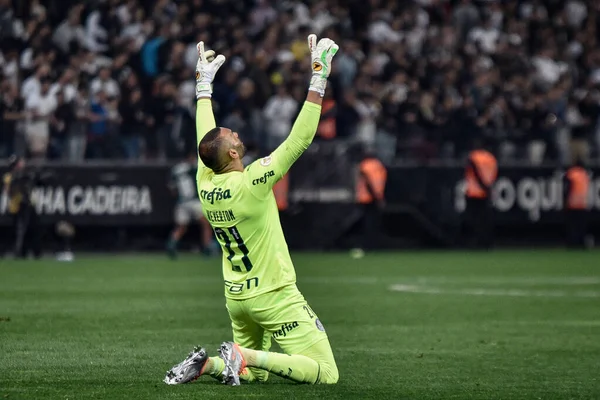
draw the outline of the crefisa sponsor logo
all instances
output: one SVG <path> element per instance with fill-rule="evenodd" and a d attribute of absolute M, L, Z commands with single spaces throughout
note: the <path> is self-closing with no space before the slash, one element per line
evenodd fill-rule
<path fill-rule="evenodd" d="M 212 204 L 216 201 L 220 201 L 226 199 L 231 199 L 231 194 L 229 189 L 224 190 L 220 188 L 215 187 L 212 191 L 208 191 L 204 190 L 200 191 L 200 195 L 202 199 Z"/>
<path fill-rule="evenodd" d="M 292 331 L 294 329 L 299 326 L 298 322 L 294 320 L 294 322 L 281 325 L 281 328 L 273 333 L 272 335 L 274 339 L 276 339 L 282 337 L 286 337 L 288 333 Z"/>
<path fill-rule="evenodd" d="M 270 177 L 274 177 L 275 176 L 274 171 L 270 170 L 272 171 L 267 171 L 263 176 L 263 177 L 255 179 L 252 182 L 253 185 L 264 184 L 267 182 Z"/>

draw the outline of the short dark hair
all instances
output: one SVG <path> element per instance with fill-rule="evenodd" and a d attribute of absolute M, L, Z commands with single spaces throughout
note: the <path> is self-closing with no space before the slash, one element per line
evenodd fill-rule
<path fill-rule="evenodd" d="M 222 145 L 223 145 L 224 139 L 221 135 L 221 127 L 216 127 L 212 129 L 203 137 L 198 146 L 198 154 L 205 166 L 216 172 L 218 172 L 224 168 L 221 158 L 220 150 Z"/>

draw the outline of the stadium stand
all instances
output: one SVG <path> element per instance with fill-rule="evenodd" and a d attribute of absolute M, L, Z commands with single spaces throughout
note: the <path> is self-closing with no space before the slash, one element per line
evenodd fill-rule
<path fill-rule="evenodd" d="M 297 114 L 307 83 L 305 41 L 309 32 L 333 38 L 341 47 L 319 131 L 320 141 L 362 142 L 377 150 L 384 161 L 454 159 L 464 156 L 474 138 L 483 137 L 494 143 L 501 162 L 524 161 L 536 165 L 552 160 L 565 164 L 576 157 L 588 160 L 600 155 L 600 131 L 597 120 L 600 97 L 599 3 L 593 1 L 575 0 L 480 1 L 462 0 L 371 1 L 167 0 L 146 1 L 0 0 L 0 29 L 1 111 L 0 157 L 15 153 L 77 162 L 86 159 L 171 159 L 181 157 L 193 138 L 194 93 L 193 78 L 197 41 L 204 40 L 229 58 L 215 86 L 214 100 L 219 123 L 237 130 L 246 142 L 263 153 L 281 143 Z"/>

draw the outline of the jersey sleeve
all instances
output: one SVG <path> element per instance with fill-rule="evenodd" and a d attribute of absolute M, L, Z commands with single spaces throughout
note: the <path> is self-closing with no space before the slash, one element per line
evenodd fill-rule
<path fill-rule="evenodd" d="M 203 137 L 212 129 L 216 127 L 216 124 L 212 108 L 212 103 L 210 98 L 202 98 L 197 101 L 196 116 L 196 126 L 197 146 L 198 146 Z M 205 168 L 205 167 L 200 158 L 198 158 L 198 169 Z"/>
<path fill-rule="evenodd" d="M 275 183 L 281 179 L 288 171 L 293 164 L 303 153 L 309 146 L 313 140 L 317 130 L 321 112 L 321 106 L 310 102 L 305 102 L 288 138 L 269 156 L 256 161 L 248 166 L 244 172 L 244 181 L 249 190 L 258 197 L 263 197 L 270 193 Z"/>
<path fill-rule="evenodd" d="M 209 98 L 202 98 L 197 101 L 196 116 L 196 131 L 197 141 L 196 150 L 200 142 L 205 135 L 212 129 L 216 127 L 216 124 L 212 108 L 212 100 Z M 197 181 L 208 179 L 210 170 L 205 166 L 198 154 L 198 160 Z"/>

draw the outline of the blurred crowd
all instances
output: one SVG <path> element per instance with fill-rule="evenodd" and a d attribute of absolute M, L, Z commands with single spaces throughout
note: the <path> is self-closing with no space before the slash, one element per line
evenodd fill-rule
<path fill-rule="evenodd" d="M 0 0 L 0 97 L 0 157 L 15 152 L 33 157 L 80 161 L 84 159 L 169 159 L 181 157 L 194 146 L 194 70 L 197 59 L 196 43 L 201 40 L 228 58 L 215 83 L 213 99 L 218 124 L 237 131 L 253 152 L 267 153 L 286 138 L 305 96 L 310 72 L 306 39 L 309 33 L 330 37 L 340 44 L 318 131 L 318 141 L 361 142 L 377 152 L 384 161 L 421 161 L 462 158 L 476 138 L 485 139 L 496 151 L 500 161 L 551 162 L 589 161 L 600 156 L 600 56 L 599 39 L 600 2 L 589 0 L 420 0 L 408 1 L 386 0 L 103 0 Z"/>

